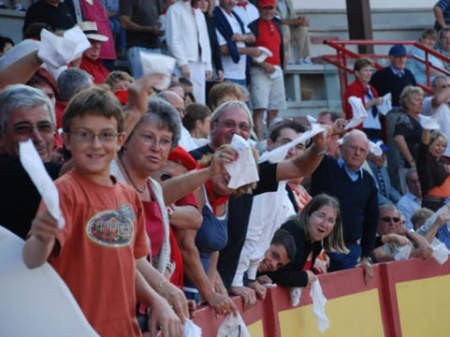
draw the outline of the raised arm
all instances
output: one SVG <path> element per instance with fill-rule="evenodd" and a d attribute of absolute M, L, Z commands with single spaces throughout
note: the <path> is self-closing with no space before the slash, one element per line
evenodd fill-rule
<path fill-rule="evenodd" d="M 0 91 L 4 89 L 8 85 L 19 83 L 26 83 L 33 75 L 35 71 L 39 69 L 42 64 L 42 62 L 37 55 L 38 51 L 34 51 L 18 60 L 6 68 L 0 71 Z"/>

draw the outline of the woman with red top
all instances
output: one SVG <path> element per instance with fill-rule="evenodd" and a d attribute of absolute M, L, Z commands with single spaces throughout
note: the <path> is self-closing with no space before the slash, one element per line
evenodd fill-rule
<path fill-rule="evenodd" d="M 249 24 L 249 28 L 256 37 L 256 46 L 266 48 L 271 52 L 272 56 L 267 57 L 264 61 L 258 63 L 254 59 L 250 72 L 252 81 L 250 85 L 251 99 L 254 108 L 253 117 L 255 125 L 255 131 L 258 139 L 262 140 L 264 132 L 264 125 L 263 121 L 264 111 L 267 111 L 266 127 L 269 128 L 272 122 L 278 116 L 278 111 L 286 109 L 286 103 L 283 73 L 283 60 L 284 56 L 282 30 L 280 20 L 275 17 L 275 0 L 259 0 L 260 18 Z"/>
<path fill-rule="evenodd" d="M 383 99 L 379 97 L 375 88 L 369 84 L 374 70 L 374 64 L 369 58 L 357 59 L 354 65 L 354 69 L 355 81 L 349 85 L 343 99 L 345 103 L 344 107 L 346 119 L 351 119 L 353 116 L 353 112 L 348 100 L 349 97 L 354 96 L 360 98 L 366 109 L 368 116 L 358 128 L 364 131 L 367 135 L 369 139 L 381 139 L 382 135 L 381 131 L 382 127 L 380 120 L 380 115 L 377 106 L 383 103 Z"/>

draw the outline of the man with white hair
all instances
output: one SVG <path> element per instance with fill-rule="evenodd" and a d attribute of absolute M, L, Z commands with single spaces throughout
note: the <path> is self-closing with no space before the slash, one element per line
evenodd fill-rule
<path fill-rule="evenodd" d="M 0 186 L 2 186 L 2 193 L 0 193 L 0 224 L 22 238 L 26 237 L 40 201 L 40 196 L 19 160 L 19 142 L 31 140 L 44 163 L 48 173 L 54 180 L 58 176 L 61 164 L 48 163 L 55 144 L 55 118 L 53 105 L 45 94 L 38 89 L 23 85 L 13 85 L 6 88 L 0 95 Z"/>
<path fill-rule="evenodd" d="M 362 166 L 369 152 L 369 141 L 365 133 L 359 130 L 353 130 L 344 136 L 341 151 L 342 156 L 337 160 L 329 156 L 325 156 L 320 165 L 312 175 L 311 188 L 311 195 L 315 196 L 321 193 L 326 193 L 335 197 L 339 200 L 343 226 L 345 244 L 350 251 L 349 254 L 329 253 L 330 261 L 330 271 L 354 268 L 358 263 L 364 268 L 366 283 L 372 276 L 373 272 L 369 257 L 374 247 L 378 218 L 377 188 L 373 178 Z"/>

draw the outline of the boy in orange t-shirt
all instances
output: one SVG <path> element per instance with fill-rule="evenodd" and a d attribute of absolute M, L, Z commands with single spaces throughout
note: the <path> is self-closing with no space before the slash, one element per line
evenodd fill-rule
<path fill-rule="evenodd" d="M 124 140 L 122 111 L 117 99 L 108 91 L 98 88 L 92 88 L 84 91 L 75 96 L 69 105 L 63 117 L 64 143 L 71 152 L 73 160 L 73 170 L 61 177 L 56 182 L 60 197 L 60 205 L 65 221 L 64 229 L 58 229 L 56 222 L 42 203 L 31 226 L 30 235 L 25 244 L 23 252 L 24 261 L 28 267 L 33 268 L 40 266 L 48 260 L 64 280 L 73 294 L 89 322 L 102 337 L 142 336 L 135 315 L 136 299 L 155 310 L 164 310 L 163 300 L 148 286 L 136 268 L 136 263 L 147 257 L 149 248 L 146 239 L 142 206 L 137 192 L 132 188 L 119 182 L 110 175 L 110 164 Z M 181 336 L 181 324 L 171 324 L 160 328 L 165 336 Z"/>

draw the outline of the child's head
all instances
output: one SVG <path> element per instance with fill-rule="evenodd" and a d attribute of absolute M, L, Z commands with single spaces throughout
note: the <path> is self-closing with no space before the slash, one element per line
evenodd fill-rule
<path fill-rule="evenodd" d="M 127 89 L 132 82 L 134 81 L 133 77 L 126 72 L 117 70 L 112 72 L 111 72 L 106 79 L 105 82 L 111 89 L 113 91 L 121 90 L 123 89 Z"/>
<path fill-rule="evenodd" d="M 79 93 L 70 101 L 63 117 L 63 138 L 66 148 L 71 152 L 75 170 L 100 184 L 108 184 L 110 181 L 110 166 L 111 162 L 119 150 L 124 139 L 123 128 L 124 121 L 120 104 L 112 93 L 108 90 L 96 87 L 84 90 Z"/>
<path fill-rule="evenodd" d="M 266 251 L 264 255 L 264 259 L 260 263 L 257 270 L 261 273 L 268 272 L 272 272 L 295 260 L 294 259 L 296 254 L 296 246 L 295 241 L 292 235 L 287 231 L 283 229 L 278 229 L 274 234 L 271 242 L 269 247 Z"/>
<path fill-rule="evenodd" d="M 430 140 L 428 148 L 430 153 L 435 157 L 440 158 L 444 153 L 446 149 L 448 141 L 447 137 L 443 132 L 439 131 L 432 131 L 430 136 Z"/>
<path fill-rule="evenodd" d="M 100 116 L 108 118 L 114 118 L 117 122 L 117 130 L 119 133 L 123 132 L 124 120 L 123 112 L 120 104 L 115 96 L 108 90 L 98 87 L 94 87 L 82 91 L 73 97 L 70 101 L 63 115 L 63 131 L 66 133 L 70 133 L 72 120 L 76 117 L 83 117 L 87 115 Z"/>
<path fill-rule="evenodd" d="M 427 208 L 419 208 L 411 217 L 411 222 L 413 226 L 414 230 L 418 230 L 425 222 L 426 220 L 434 214 L 433 211 Z"/>

